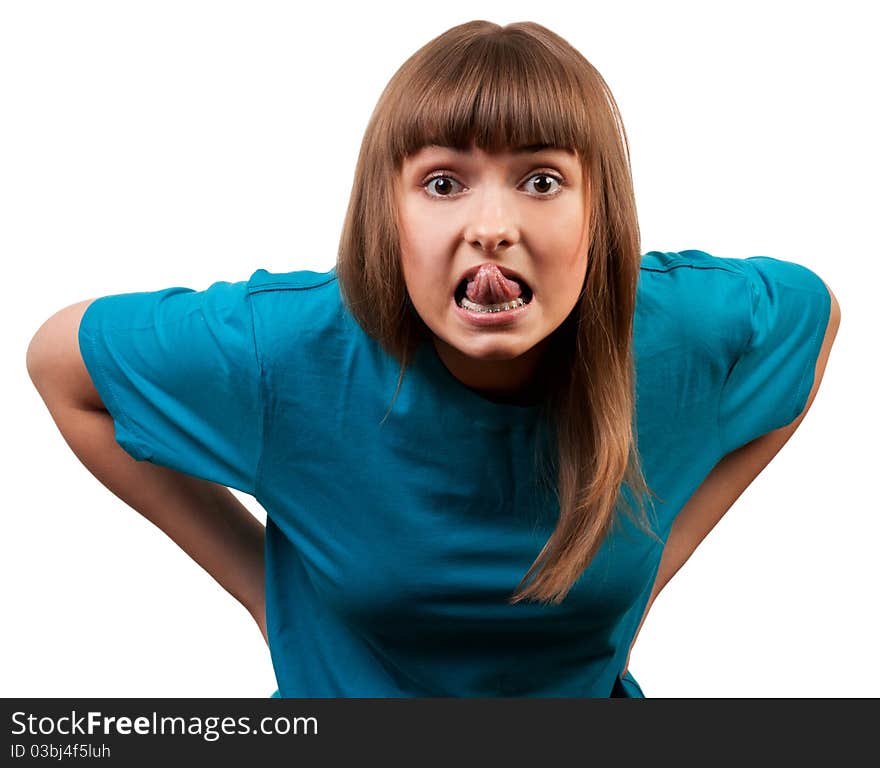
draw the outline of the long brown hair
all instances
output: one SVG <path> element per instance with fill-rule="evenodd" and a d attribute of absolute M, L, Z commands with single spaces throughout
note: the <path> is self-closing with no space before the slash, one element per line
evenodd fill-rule
<path fill-rule="evenodd" d="M 624 484 L 632 491 L 638 511 L 625 507 L 640 529 L 659 541 L 647 518 L 643 496 L 655 496 L 644 480 L 636 443 L 635 386 L 632 331 L 640 266 L 640 242 L 627 139 L 615 100 L 599 72 L 563 38 L 535 22 L 501 25 L 481 20 L 455 26 L 424 45 L 399 68 L 381 94 L 364 134 L 337 257 L 337 277 L 345 302 L 360 326 L 402 364 L 393 402 L 418 345 L 431 334 L 409 300 L 402 272 L 395 190 L 404 158 L 430 143 L 465 149 L 473 144 L 490 153 L 517 146 L 544 143 L 576 151 L 590 186 L 588 263 L 584 284 L 573 311 L 553 333 L 548 391 L 541 411 L 556 427 L 558 454 L 552 463 L 560 509 L 557 526 L 508 601 L 534 600 L 559 604 L 592 559 L 616 521 L 615 506 L 625 498 Z"/>

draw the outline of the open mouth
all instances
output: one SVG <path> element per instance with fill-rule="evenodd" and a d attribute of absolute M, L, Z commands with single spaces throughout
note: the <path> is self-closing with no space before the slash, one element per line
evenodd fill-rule
<path fill-rule="evenodd" d="M 456 290 L 454 294 L 456 304 L 460 307 L 462 307 L 462 301 L 466 296 L 468 281 L 467 279 L 463 279 Z M 530 287 L 520 280 L 514 280 L 520 285 L 521 291 L 521 298 L 525 305 L 529 304 L 533 297 L 533 293 Z"/>

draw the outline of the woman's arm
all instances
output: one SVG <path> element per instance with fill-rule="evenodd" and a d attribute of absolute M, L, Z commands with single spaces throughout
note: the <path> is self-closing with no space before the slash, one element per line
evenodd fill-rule
<path fill-rule="evenodd" d="M 77 334 L 81 317 L 90 301 L 66 307 L 44 323 L 32 340 L 27 353 L 27 367 L 30 377 L 66 442 L 89 471 L 114 494 L 162 530 L 203 568 L 252 615 L 265 638 L 264 544 L 265 527 L 226 487 L 154 464 L 133 459 L 115 440 L 113 418 L 103 407 L 80 355 Z"/>
<path fill-rule="evenodd" d="M 687 560 L 707 535 L 744 491 L 779 451 L 799 426 L 811 405 L 820 385 L 839 326 L 841 314 L 836 298 L 829 288 L 831 299 L 831 311 L 822 346 L 817 360 L 813 385 L 804 409 L 796 419 L 786 426 L 763 435 L 723 457 L 709 474 L 676 516 L 666 542 L 651 595 L 631 644 L 624 669 L 624 674 L 628 668 L 631 652 L 646 617 L 658 594 Z"/>

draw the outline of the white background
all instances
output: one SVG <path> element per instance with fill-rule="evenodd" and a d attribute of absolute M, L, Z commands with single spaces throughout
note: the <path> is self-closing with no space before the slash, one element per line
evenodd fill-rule
<path fill-rule="evenodd" d="M 434 36 L 466 20 L 537 21 L 565 37 L 595 65 L 609 84 L 621 109 L 631 148 L 644 251 L 696 248 L 724 257 L 767 255 L 807 265 L 831 286 L 842 307 L 842 323 L 820 392 L 799 430 L 725 516 L 658 598 L 639 636 L 629 667 L 648 697 L 873 697 L 880 682 L 878 603 L 877 407 L 876 402 L 878 150 L 876 38 L 865 3 L 741 2 L 736 4 L 620 2 L 473 2 L 355 5 L 155 1 L 147 2 L 4 2 L 0 8 L 0 232 L 6 294 L 2 310 L 5 501 L 2 526 L 3 645 L 0 663 L 3 696 L 66 697 L 230 696 L 267 697 L 276 688 L 268 648 L 247 613 L 161 531 L 113 495 L 86 470 L 66 444 L 25 371 L 26 346 L 41 323 L 65 305 L 106 294 L 245 279 L 256 270 L 329 269 L 333 264 L 362 134 L 380 91 L 403 61 Z M 235 493 L 263 522 L 266 514 L 253 498 Z"/>

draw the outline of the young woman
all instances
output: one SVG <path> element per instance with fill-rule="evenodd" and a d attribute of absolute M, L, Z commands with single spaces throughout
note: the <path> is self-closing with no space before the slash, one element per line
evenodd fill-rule
<path fill-rule="evenodd" d="M 101 482 L 168 533 L 249 610 L 267 637 L 281 697 L 643 696 L 627 665 L 632 644 L 655 596 L 803 418 L 819 385 L 840 315 L 825 282 L 804 266 L 770 257 L 724 258 L 698 250 L 641 253 L 626 137 L 614 99 L 600 74 L 562 38 L 538 24 L 475 21 L 452 28 L 420 49 L 397 71 L 380 97 L 364 137 L 336 263 L 329 272 L 257 270 L 245 281 L 106 296 L 71 306 L 46 322 L 30 344 L 28 369 L 72 449 Z M 227 486 L 253 495 L 267 511 L 266 531 L 233 497 Z"/>

